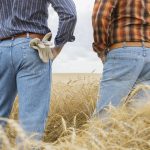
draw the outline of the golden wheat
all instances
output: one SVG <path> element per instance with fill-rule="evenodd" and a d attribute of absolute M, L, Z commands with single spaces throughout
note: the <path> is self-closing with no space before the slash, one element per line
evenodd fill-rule
<path fill-rule="evenodd" d="M 33 148 L 39 148 L 47 150 L 150 150 L 150 104 L 143 105 L 137 108 L 133 107 L 127 107 L 124 105 L 119 108 L 115 108 L 111 107 L 107 110 L 109 114 L 108 117 L 103 119 L 91 117 L 94 110 L 98 92 L 99 79 L 99 75 L 84 75 L 86 74 L 78 75 L 66 75 L 55 75 L 54 77 L 52 95 L 51 110 L 49 115 L 44 137 L 43 142 L 32 141 L 32 137 L 27 137 L 21 128 L 20 128 L 15 120 L 17 120 L 18 108 L 17 101 L 16 101 L 11 115 L 11 119 L 5 120 L 9 123 L 5 132 L 1 127 L 0 130 L 0 140 L 2 141 L 4 150 L 16 150 L 22 147 L 26 150 L 29 150 Z M 149 87 L 141 86 L 136 89 L 133 92 L 130 96 L 130 99 L 136 95 L 136 93 L 142 89 L 149 89 Z M 19 145 L 16 145 L 14 140 L 16 135 L 21 137 L 23 142 Z"/>

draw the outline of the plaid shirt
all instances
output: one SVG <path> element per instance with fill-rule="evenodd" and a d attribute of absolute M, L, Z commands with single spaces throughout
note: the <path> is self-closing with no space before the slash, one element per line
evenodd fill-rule
<path fill-rule="evenodd" d="M 109 46 L 115 43 L 124 42 L 134 42 L 143 41 L 150 42 L 150 0 L 95 0 L 95 3 L 93 13 L 93 20 L 94 38 L 93 49 L 98 53 L 99 57 L 104 58 L 106 55 L 107 50 Z"/>

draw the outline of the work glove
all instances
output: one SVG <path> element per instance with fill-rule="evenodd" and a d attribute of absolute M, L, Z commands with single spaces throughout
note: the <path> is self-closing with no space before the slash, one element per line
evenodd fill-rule
<path fill-rule="evenodd" d="M 51 41 L 50 43 L 52 36 L 51 32 L 50 34 L 49 32 L 48 35 L 47 33 L 41 41 L 39 38 L 32 39 L 30 42 L 30 47 L 34 49 L 35 50 L 37 50 L 40 58 L 44 63 L 48 63 L 50 61 L 48 60 L 53 60 L 54 58 L 52 51 L 52 47 L 53 45 Z"/>

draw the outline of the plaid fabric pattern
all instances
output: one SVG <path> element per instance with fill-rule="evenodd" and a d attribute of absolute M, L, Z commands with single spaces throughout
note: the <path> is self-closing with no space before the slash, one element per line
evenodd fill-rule
<path fill-rule="evenodd" d="M 95 5 L 94 5 L 92 21 L 93 25 L 94 33 L 94 39 L 93 48 L 95 52 L 97 52 L 100 57 L 105 57 L 107 50 L 109 46 L 115 43 L 126 42 L 138 42 L 143 41 L 150 42 L 150 0 L 95 0 Z"/>

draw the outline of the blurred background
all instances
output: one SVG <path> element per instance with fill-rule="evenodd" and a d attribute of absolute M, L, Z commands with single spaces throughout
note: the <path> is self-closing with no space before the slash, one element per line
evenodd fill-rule
<path fill-rule="evenodd" d="M 102 69 L 102 64 L 100 60 L 97 56 L 95 52 L 93 52 L 92 47 L 93 38 L 92 23 L 91 19 L 93 6 L 94 4 L 94 0 L 86 0 L 86 2 L 81 0 L 74 0 L 75 3 L 77 8 L 78 18 L 77 25 L 75 31 L 75 33 L 76 41 L 72 43 L 67 43 L 61 53 L 54 62 L 53 65 L 53 72 L 56 73 L 93 73 L 91 72 L 97 73 L 101 73 L 103 68 Z M 54 38 L 57 32 L 58 26 L 58 18 L 57 14 L 50 5 L 49 10 L 49 26 L 53 33 L 53 38 Z"/>

